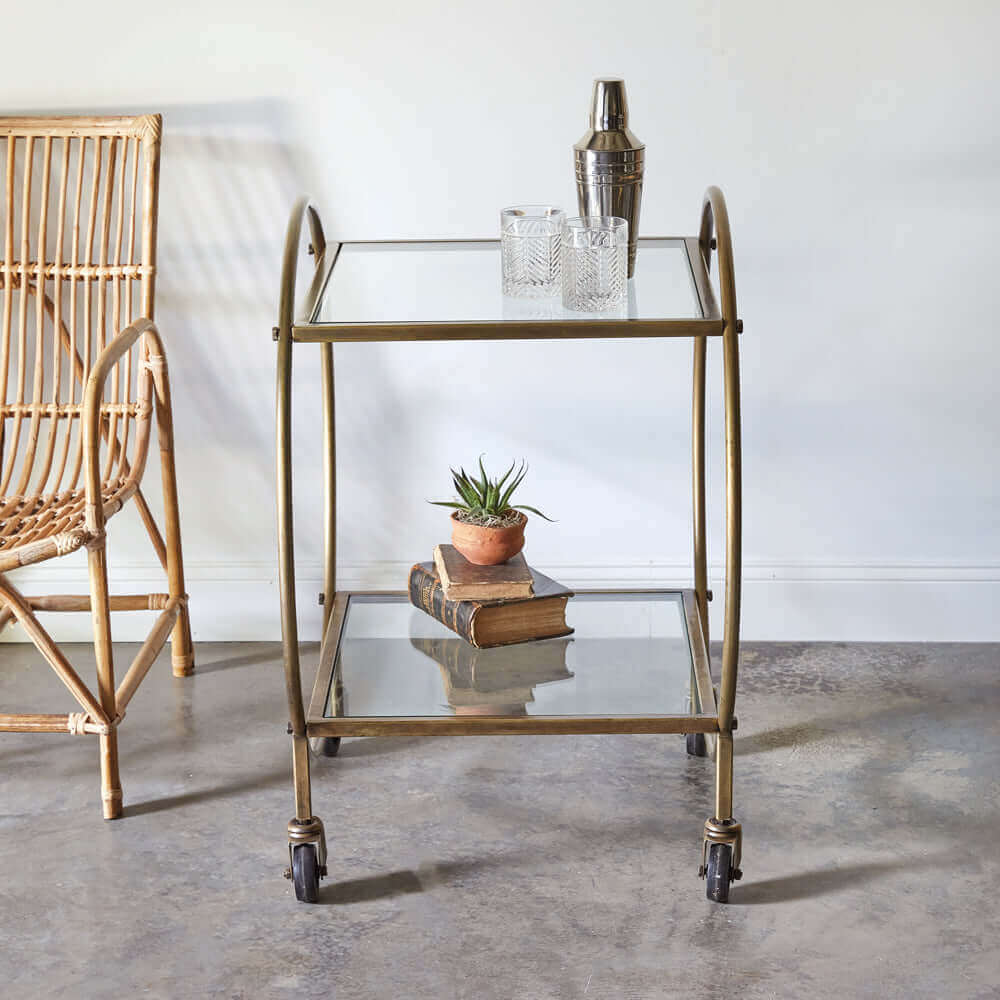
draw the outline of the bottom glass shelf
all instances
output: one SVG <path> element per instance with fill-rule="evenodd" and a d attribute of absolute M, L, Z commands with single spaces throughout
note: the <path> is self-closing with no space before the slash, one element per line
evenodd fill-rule
<path fill-rule="evenodd" d="M 312 733 L 326 720 L 342 734 L 363 733 L 349 721 L 466 720 L 477 730 L 487 731 L 490 720 L 508 719 L 510 726 L 491 731 L 533 727 L 530 720 L 651 719 L 680 716 L 690 720 L 699 703 L 699 671 L 702 695 L 708 673 L 692 594 L 680 591 L 581 593 L 569 599 L 566 614 L 571 636 L 479 650 L 409 603 L 405 594 L 340 594 L 333 629 L 339 627 L 339 642 L 323 656 L 309 725 Z M 697 731 L 714 731 L 708 715 Z M 606 731 L 629 731 L 627 724 Z M 584 731 L 600 731 L 593 724 Z"/>

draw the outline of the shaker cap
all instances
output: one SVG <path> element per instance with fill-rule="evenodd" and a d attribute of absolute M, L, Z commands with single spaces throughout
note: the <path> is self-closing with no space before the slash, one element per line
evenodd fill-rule
<path fill-rule="evenodd" d="M 628 125 L 628 108 L 624 80 L 620 78 L 598 78 L 594 80 L 590 121 L 591 128 L 596 130 L 625 129 Z"/>

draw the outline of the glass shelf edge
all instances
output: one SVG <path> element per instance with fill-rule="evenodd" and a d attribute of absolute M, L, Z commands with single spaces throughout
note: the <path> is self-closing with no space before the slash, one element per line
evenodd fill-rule
<path fill-rule="evenodd" d="M 338 243 L 342 246 L 370 246 L 374 247 L 463 245 L 474 244 L 491 244 L 499 246 L 500 242 L 499 237 L 424 237 L 381 239 L 330 239 L 328 243 Z M 638 244 L 672 243 L 676 244 L 685 242 L 689 237 L 677 236 L 639 236 Z"/>
<path fill-rule="evenodd" d="M 713 734 L 718 732 L 718 717 L 706 715 L 676 715 L 619 716 L 474 716 L 312 717 L 307 718 L 307 733 L 308 737 L 325 736 L 361 737 L 365 736 L 412 735 L 436 731 L 465 735 L 587 735 L 608 734 L 661 735 L 691 733 Z"/>
<path fill-rule="evenodd" d="M 681 319 L 494 321 L 470 322 L 465 321 L 364 323 L 298 323 L 292 327 L 292 338 L 297 343 L 474 341 L 479 340 L 560 340 L 678 338 L 723 335 L 722 319 L 708 318 L 685 318 Z"/>

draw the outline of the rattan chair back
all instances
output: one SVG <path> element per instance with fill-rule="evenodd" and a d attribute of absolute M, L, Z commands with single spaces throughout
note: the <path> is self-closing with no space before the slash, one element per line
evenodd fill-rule
<path fill-rule="evenodd" d="M 0 443 L 0 571 L 68 552 L 84 541 L 83 438 L 80 432 L 84 390 L 92 365 L 107 343 L 136 317 L 153 318 L 156 266 L 157 197 L 161 122 L 159 115 L 130 118 L 72 119 L 0 118 L 0 176 L 5 180 L 0 210 Z M 134 493 L 142 475 L 150 432 L 152 383 L 145 336 L 120 358 L 110 375 L 102 404 L 101 494 L 108 517 Z"/>

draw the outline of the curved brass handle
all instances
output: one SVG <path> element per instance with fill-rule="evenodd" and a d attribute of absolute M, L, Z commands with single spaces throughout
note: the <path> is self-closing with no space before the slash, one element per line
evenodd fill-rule
<path fill-rule="evenodd" d="M 295 295 L 297 280 L 297 269 L 303 219 L 308 218 L 311 239 L 310 250 L 315 253 L 318 261 L 326 251 L 326 242 L 319 214 L 308 196 L 302 196 L 295 203 L 288 224 L 283 254 L 282 275 L 279 297 L 278 339 L 291 335 L 291 329 L 294 322 Z"/>
<path fill-rule="evenodd" d="M 739 372 L 739 333 L 730 224 L 725 200 L 720 188 L 714 186 L 707 188 L 702 207 L 699 243 L 706 267 L 710 271 L 712 251 L 717 252 L 719 294 L 723 324 L 726 472 L 726 568 L 722 674 L 718 703 L 719 729 L 724 732 L 732 729 L 738 662 L 742 565 L 741 557 L 742 503 L 741 431 Z M 695 342 L 693 427 L 695 587 L 707 637 L 707 563 L 705 549 L 704 444 L 705 366 L 705 337 Z"/>
<path fill-rule="evenodd" d="M 277 508 L 279 560 L 279 581 L 286 690 L 292 734 L 305 737 L 305 719 L 298 648 L 297 612 L 295 594 L 294 539 L 292 502 L 291 421 L 292 328 L 294 321 L 295 293 L 303 220 L 307 218 L 318 267 L 326 246 L 319 214 L 306 195 L 297 200 L 292 210 L 286 232 L 279 297 L 276 376 Z"/>

